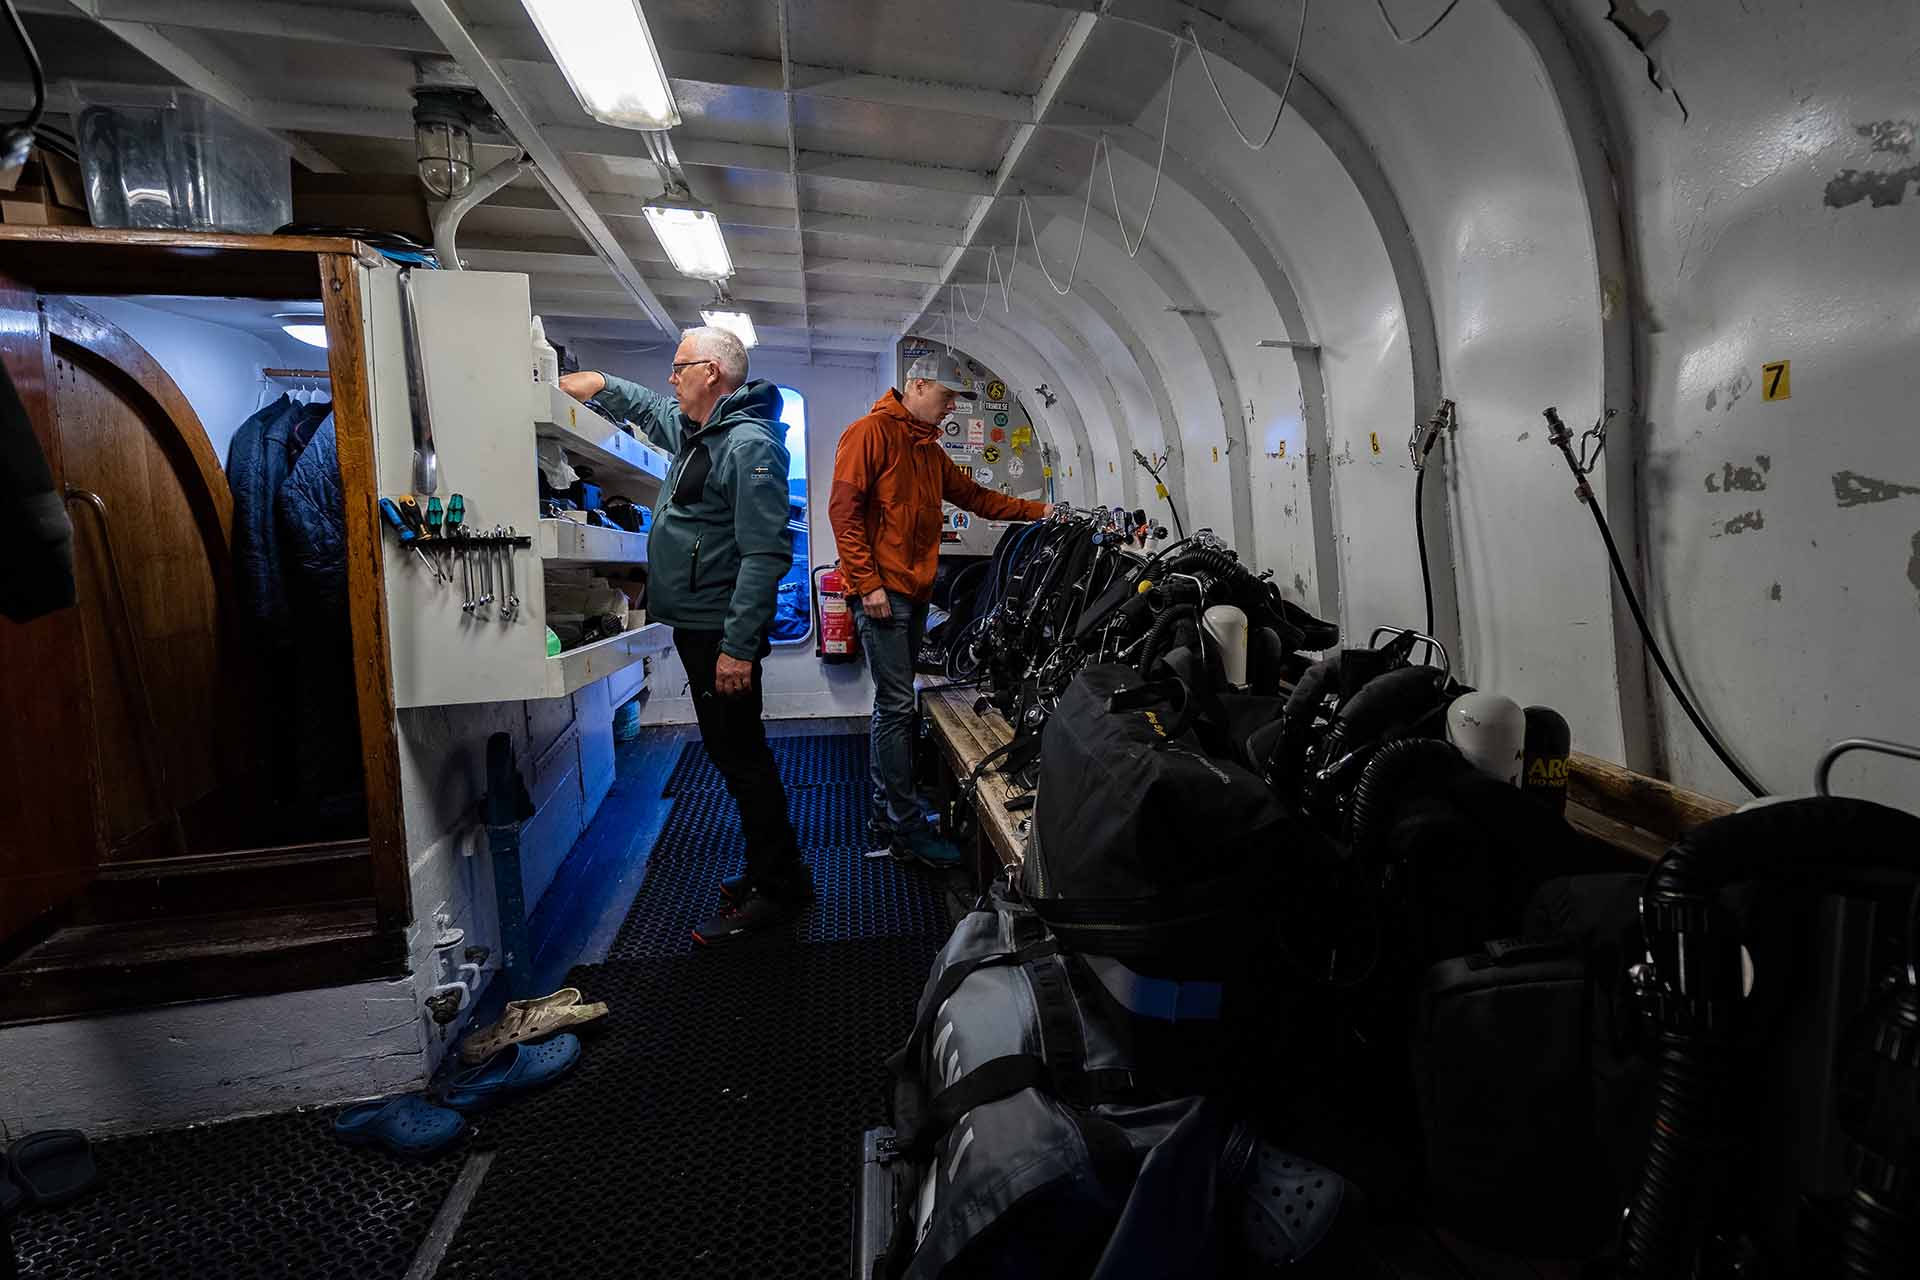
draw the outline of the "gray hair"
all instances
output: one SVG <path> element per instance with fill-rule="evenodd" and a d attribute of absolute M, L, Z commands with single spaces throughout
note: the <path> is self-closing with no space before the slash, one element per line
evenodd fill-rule
<path fill-rule="evenodd" d="M 745 383 L 748 370 L 748 356 L 745 346 L 734 333 L 712 326 L 696 326 L 682 331 L 682 341 L 691 343 L 698 358 L 712 360 L 720 370 L 724 382 L 735 388 Z"/>

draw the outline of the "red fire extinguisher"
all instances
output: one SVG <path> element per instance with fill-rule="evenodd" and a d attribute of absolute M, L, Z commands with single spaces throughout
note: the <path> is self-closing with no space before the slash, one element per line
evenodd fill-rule
<path fill-rule="evenodd" d="M 816 656 L 823 662 L 834 664 L 853 662 L 859 655 L 857 629 L 847 596 L 847 583 L 836 563 L 814 572 L 814 606 L 819 622 L 816 643 Z"/>

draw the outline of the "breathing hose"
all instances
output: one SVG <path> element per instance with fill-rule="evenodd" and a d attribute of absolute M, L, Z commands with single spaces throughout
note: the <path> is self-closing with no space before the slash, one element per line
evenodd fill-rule
<path fill-rule="evenodd" d="M 1183 621 L 1194 621 L 1197 625 L 1198 613 L 1196 607 L 1190 604 L 1178 604 L 1158 615 L 1148 632 L 1143 645 L 1139 669 L 1142 675 L 1149 675 L 1154 664 L 1169 646 L 1176 627 Z"/>
<path fill-rule="evenodd" d="M 1623 1228 L 1623 1267 L 1627 1277 L 1689 1277 L 1709 1228 L 1725 1166 L 1729 1111 L 1736 1105 L 1732 1079 L 1735 1046 L 1745 1027 L 1746 979 L 1739 936 L 1718 900 L 1723 889 L 1736 880 L 1768 880 L 1803 871 L 1825 884 L 1846 883 L 1853 873 L 1881 870 L 1920 872 L 1920 818 L 1870 802 L 1817 797 L 1729 815 L 1686 833 L 1649 875 L 1640 904 L 1649 960 L 1631 970 L 1644 1011 L 1654 1026 L 1659 1052 L 1653 1123 L 1639 1181 Z M 1848 1226 L 1849 1252 L 1862 1258 L 1850 1275 L 1875 1278 L 1905 1273 L 1881 1266 L 1895 1236 L 1878 1200 L 1861 1201 L 1857 1190 Z M 1910 1240 L 1914 1222 L 1910 1216 L 1900 1225 Z"/>
<path fill-rule="evenodd" d="M 1408 781 L 1426 771 L 1465 762 L 1458 750 L 1444 740 L 1425 738 L 1403 738 L 1386 744 L 1369 762 L 1356 789 L 1351 812 L 1352 856 L 1366 866 L 1379 865 L 1380 846 L 1384 843 L 1392 798 L 1404 791 Z"/>
<path fill-rule="evenodd" d="M 1592 514 L 1604 543 L 1612 568 L 1650 655 L 1673 695 L 1709 747 L 1740 784 L 1756 797 L 1768 795 L 1768 791 L 1734 759 L 1702 717 L 1681 687 L 1654 637 L 1624 566 L 1604 515 L 1595 499 L 1587 477 L 1591 469 L 1591 461 L 1585 468 L 1572 452 L 1572 431 L 1560 420 L 1556 409 L 1550 407 L 1543 412 L 1549 424 L 1549 441 L 1560 449 L 1577 481 L 1576 495 Z"/>

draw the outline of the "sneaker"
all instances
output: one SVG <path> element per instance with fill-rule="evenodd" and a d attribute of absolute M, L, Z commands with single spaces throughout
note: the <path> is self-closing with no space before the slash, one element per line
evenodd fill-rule
<path fill-rule="evenodd" d="M 691 931 L 695 942 L 708 945 L 766 931 L 783 924 L 798 914 L 801 908 L 796 904 L 779 901 L 755 892 L 736 905 L 730 906 Z"/>
<path fill-rule="evenodd" d="M 933 870 L 946 870 L 963 865 L 963 853 L 954 843 L 940 836 L 928 827 L 898 834 L 892 846 L 891 853 L 897 859 L 914 861 Z"/>

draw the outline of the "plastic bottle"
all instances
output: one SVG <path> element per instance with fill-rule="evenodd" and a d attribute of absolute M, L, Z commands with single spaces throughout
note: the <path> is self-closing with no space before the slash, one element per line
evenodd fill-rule
<path fill-rule="evenodd" d="M 556 386 L 559 378 L 559 365 L 558 354 L 545 336 L 542 318 L 537 315 L 532 318 L 531 334 L 533 377 L 533 382 Z"/>

